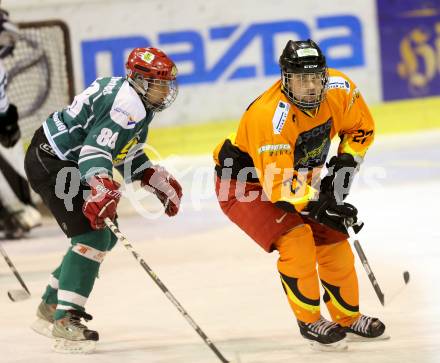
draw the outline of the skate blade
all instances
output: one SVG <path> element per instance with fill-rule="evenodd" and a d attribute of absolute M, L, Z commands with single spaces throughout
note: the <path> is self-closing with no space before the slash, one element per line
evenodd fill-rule
<path fill-rule="evenodd" d="M 87 340 L 75 341 L 65 339 L 61 338 L 55 338 L 54 345 L 53 343 L 52 349 L 54 352 L 68 354 L 86 354 L 93 353 L 96 348 L 96 341 Z"/>
<path fill-rule="evenodd" d="M 52 333 L 53 325 L 53 324 L 47 321 L 40 318 L 36 318 L 38 319 L 30 326 L 32 330 L 39 334 L 52 339 L 53 337 Z"/>
<path fill-rule="evenodd" d="M 326 352 L 331 352 L 346 351 L 348 348 L 347 342 L 346 338 L 343 339 L 337 342 L 329 344 L 323 344 L 316 341 L 311 341 L 309 342 L 311 349 L 315 351 Z"/>
<path fill-rule="evenodd" d="M 387 340 L 391 338 L 389 334 L 386 332 L 383 333 L 383 334 L 377 337 L 371 338 L 365 337 L 352 333 L 347 333 L 347 338 L 346 338 L 348 342 L 367 342 L 376 341 Z"/>

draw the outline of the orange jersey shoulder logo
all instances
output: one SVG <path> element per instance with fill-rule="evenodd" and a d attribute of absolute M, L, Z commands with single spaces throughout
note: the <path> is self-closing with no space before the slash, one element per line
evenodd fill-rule
<path fill-rule="evenodd" d="M 286 102 L 280 101 L 279 101 L 278 105 L 274 113 L 274 115 L 272 119 L 273 129 L 274 134 L 280 134 L 283 128 L 290 110 L 290 104 Z"/>

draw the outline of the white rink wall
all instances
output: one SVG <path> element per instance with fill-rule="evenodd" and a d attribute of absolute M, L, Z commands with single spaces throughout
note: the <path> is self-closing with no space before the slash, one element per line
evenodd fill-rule
<path fill-rule="evenodd" d="M 246 105 L 278 78 L 277 60 L 287 40 L 310 37 L 318 42 L 325 51 L 330 64 L 346 72 L 356 82 L 370 103 L 380 102 L 381 98 L 379 49 L 375 2 L 359 0 L 307 1 L 301 3 L 289 0 L 265 1 L 256 2 L 251 0 L 233 1 L 196 0 L 184 1 L 170 0 L 166 2 L 155 0 L 142 1 L 128 0 L 124 1 L 102 0 L 89 1 L 77 0 L 4 0 L 1 6 L 10 11 L 13 21 L 31 21 L 53 19 L 60 19 L 66 22 L 70 28 L 74 61 L 75 86 L 78 92 L 95 76 L 122 75 L 124 59 L 130 48 L 149 44 L 161 48 L 175 59 L 180 72 L 181 82 L 180 94 L 174 106 L 159 116 L 154 125 L 163 125 L 239 118 Z"/>

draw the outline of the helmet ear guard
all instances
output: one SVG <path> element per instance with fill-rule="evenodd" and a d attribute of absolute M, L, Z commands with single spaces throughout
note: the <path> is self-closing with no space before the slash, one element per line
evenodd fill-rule
<path fill-rule="evenodd" d="M 316 109 L 325 98 L 326 88 L 328 80 L 328 74 L 325 56 L 317 44 L 313 41 L 309 39 L 306 41 L 297 41 L 289 40 L 286 45 L 280 57 L 279 64 L 281 69 L 282 87 L 282 91 L 290 101 L 301 109 Z"/>

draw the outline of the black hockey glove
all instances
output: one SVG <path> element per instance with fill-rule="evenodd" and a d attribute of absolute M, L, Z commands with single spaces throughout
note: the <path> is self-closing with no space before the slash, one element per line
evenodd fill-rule
<path fill-rule="evenodd" d="M 18 114 L 16 106 L 11 103 L 6 113 L 0 115 L 0 142 L 4 147 L 8 148 L 12 147 L 16 144 L 19 139 L 21 135 L 20 130 L 18 124 Z"/>
<path fill-rule="evenodd" d="M 328 174 L 322 179 L 321 184 L 320 191 L 326 193 L 333 193 L 337 201 L 342 202 L 348 195 L 358 164 L 352 155 L 344 153 L 337 156 L 333 156 L 326 165 L 328 169 Z"/>
<path fill-rule="evenodd" d="M 363 226 L 363 223 L 358 222 L 357 215 L 358 211 L 354 206 L 348 203 L 342 202 L 338 204 L 332 194 L 321 192 L 317 201 L 310 201 L 305 209 L 301 213 L 301 214 L 333 229 L 343 233 L 348 234 L 347 228 L 352 227 L 357 234 Z"/>

